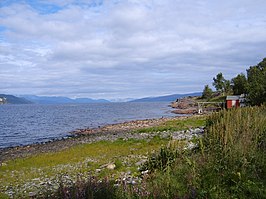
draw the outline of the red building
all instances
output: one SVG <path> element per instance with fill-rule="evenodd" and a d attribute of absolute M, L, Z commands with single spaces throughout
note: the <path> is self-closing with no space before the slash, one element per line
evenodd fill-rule
<path fill-rule="evenodd" d="M 226 107 L 227 109 L 235 107 L 240 107 L 240 103 L 241 101 L 240 96 L 227 96 L 226 99 Z"/>

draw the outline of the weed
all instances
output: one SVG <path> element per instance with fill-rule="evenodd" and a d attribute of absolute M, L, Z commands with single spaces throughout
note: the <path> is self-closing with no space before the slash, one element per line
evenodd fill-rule
<path fill-rule="evenodd" d="M 148 160 L 142 166 L 140 170 L 143 171 L 147 170 L 152 171 L 158 170 L 163 171 L 164 171 L 174 163 L 178 154 L 177 150 L 173 150 L 172 148 L 168 147 L 165 147 L 161 148 L 158 154 L 155 153 L 150 156 Z"/>
<path fill-rule="evenodd" d="M 115 168 L 115 169 L 119 169 L 123 167 L 123 164 L 121 160 L 117 159 L 116 159 L 114 163 L 116 167 Z"/>

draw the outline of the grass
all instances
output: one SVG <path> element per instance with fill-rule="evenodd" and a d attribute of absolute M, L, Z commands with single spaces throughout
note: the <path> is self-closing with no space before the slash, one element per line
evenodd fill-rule
<path fill-rule="evenodd" d="M 167 121 L 158 126 L 145 128 L 140 129 L 133 131 L 136 133 L 146 133 L 157 132 L 170 131 L 174 131 L 187 130 L 191 128 L 195 128 L 205 126 L 206 118 L 207 117 L 202 116 L 200 117 L 190 117 L 183 119 L 179 119 Z"/>
<path fill-rule="evenodd" d="M 209 100 L 211 102 L 225 102 L 226 96 L 216 96 L 218 97 L 214 97 Z"/>
<path fill-rule="evenodd" d="M 168 157 L 161 150 L 156 156 L 159 166 L 163 158 L 172 162 L 174 157 L 175 163 L 165 167 L 155 166 L 152 157 L 146 165 L 151 167 L 146 169 L 155 170 L 147 181 L 143 182 L 149 191 L 149 198 L 245 198 L 266 198 L 266 157 L 265 153 L 266 145 L 266 106 L 260 107 L 250 107 L 238 109 L 226 110 L 213 114 L 207 119 L 205 136 L 199 142 L 199 149 L 192 151 L 180 151 L 178 152 L 174 149 L 168 148 Z"/>
<path fill-rule="evenodd" d="M 103 169 L 98 176 L 102 178 L 109 176 L 114 176 L 119 172 L 131 169 L 138 175 L 135 163 L 144 156 L 148 157 L 148 161 L 142 166 L 142 170 L 149 170 L 149 175 L 144 176 L 141 184 L 135 186 L 125 185 L 114 187 L 114 182 L 107 179 L 99 181 L 95 178 L 82 179 L 69 186 L 61 184 L 53 198 L 218 198 L 266 198 L 266 158 L 265 154 L 266 146 L 266 106 L 259 107 L 248 107 L 239 109 L 223 110 L 208 117 L 191 118 L 181 121 L 168 121 L 157 127 L 146 128 L 134 132 L 138 133 L 171 130 L 173 131 L 206 125 L 204 137 L 194 140 L 199 146 L 192 150 L 182 149 L 182 139 L 179 146 L 167 145 L 169 140 L 156 137 L 149 141 L 145 140 L 118 140 L 114 142 L 101 142 L 77 146 L 62 152 L 41 155 L 9 162 L 6 166 L 1 168 L 0 173 L 6 183 L 21 177 L 24 183 L 28 180 L 14 171 L 29 172 L 29 179 L 36 177 L 32 169 L 43 172 L 46 168 L 50 171 L 46 175 L 51 176 L 61 172 L 55 168 L 64 166 L 64 172 L 71 172 L 71 165 L 81 165 L 77 170 L 72 169 L 74 174 L 96 169 L 102 164 L 113 162 L 118 167 L 114 170 Z M 47 165 L 42 162 L 48 161 Z"/>
<path fill-rule="evenodd" d="M 113 162 L 118 167 L 114 170 L 103 169 L 97 176 L 105 179 L 100 181 L 96 178 L 83 178 L 72 185 L 61 184 L 52 198 L 215 198 L 256 198 L 261 199 L 266 198 L 266 158 L 265 154 L 266 146 L 266 106 L 259 107 L 248 107 L 239 109 L 223 110 L 207 117 L 191 118 L 180 121 L 168 121 L 159 126 L 138 130 L 134 133 L 147 133 L 157 131 L 161 132 L 167 130 L 176 131 L 206 125 L 204 137 L 193 140 L 198 144 L 198 148 L 188 150 L 178 146 L 168 145 L 169 140 L 156 137 L 151 140 L 118 140 L 114 142 L 102 142 L 80 145 L 58 153 L 41 154 L 33 157 L 8 162 L 6 166 L 1 167 L 0 174 L 3 185 L 16 186 L 12 183 L 24 184 L 27 180 L 31 181 L 39 175 L 53 176 L 59 173 L 78 174 L 85 173 L 98 168 L 103 164 Z M 114 187 L 114 182 L 107 180 L 106 176 L 115 176 L 122 171 L 132 170 L 137 175 L 139 174 L 134 163 L 144 156 L 148 157 L 148 161 L 142 166 L 143 170 L 149 169 L 149 174 L 143 177 L 142 183 L 135 186 L 125 185 Z M 180 146 L 183 144 L 181 139 Z"/>
<path fill-rule="evenodd" d="M 116 164 L 116 170 L 110 170 L 103 168 L 99 174 L 100 177 L 114 175 L 121 171 L 137 171 L 137 167 L 135 163 L 140 160 L 149 153 L 159 148 L 167 143 L 167 140 L 159 139 L 156 138 L 149 141 L 143 140 L 118 140 L 113 142 L 103 141 L 91 144 L 82 144 L 60 152 L 52 153 L 40 154 L 36 156 L 8 161 L 5 166 L 0 167 L 0 175 L 1 183 L 0 188 L 2 193 L 8 186 L 21 188 L 25 183 L 34 181 L 34 179 L 40 179 L 41 181 L 56 180 L 62 175 L 68 175 L 75 179 L 77 174 L 83 174 L 87 176 L 89 172 L 94 173 L 96 169 L 105 164 L 112 163 Z"/>
<path fill-rule="evenodd" d="M 52 188 L 49 188 L 49 184 L 57 184 L 61 181 L 68 181 L 73 184 L 77 179 L 77 176 L 81 176 L 83 180 L 92 175 L 101 179 L 107 177 L 116 178 L 120 177 L 121 172 L 126 172 L 131 171 L 132 175 L 139 175 L 138 167 L 136 163 L 146 158 L 153 153 L 169 143 L 170 138 L 164 139 L 160 138 L 160 136 L 156 136 L 150 140 L 125 140 L 119 139 L 113 142 L 109 141 L 102 141 L 90 144 L 81 144 L 59 152 L 51 153 L 45 153 L 25 158 L 19 158 L 11 161 L 5 162 L 4 166 L 0 167 L 0 180 L 1 178 L 0 191 L 3 194 L 9 191 L 14 191 L 13 195 L 18 198 L 23 197 L 27 197 L 28 192 L 47 193 L 52 192 Z M 133 132 L 136 133 L 147 133 L 169 131 L 175 131 L 184 130 L 197 127 L 204 126 L 206 119 L 205 117 L 192 117 L 179 120 L 175 119 L 165 122 L 158 127 L 144 128 Z M 106 169 L 105 165 L 110 163 L 114 163 L 117 167 L 113 170 Z M 43 181 L 43 185 L 39 184 Z M 60 185 L 56 185 L 55 188 L 59 186 Z M 4 196 L 0 195 L 2 199 Z"/>
<path fill-rule="evenodd" d="M 246 198 L 266 198 L 266 158 L 265 154 L 266 144 L 266 106 L 260 107 L 250 107 L 221 112 L 211 116 L 207 122 L 207 133 L 204 142 L 206 158 L 207 163 L 201 172 L 205 177 L 205 182 L 201 184 L 206 188 L 206 195 L 212 196 L 213 194 L 218 196 L 221 198 L 228 196 Z"/>

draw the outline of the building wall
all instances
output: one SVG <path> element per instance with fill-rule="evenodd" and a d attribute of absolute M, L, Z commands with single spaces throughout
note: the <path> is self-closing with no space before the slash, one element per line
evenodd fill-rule
<path fill-rule="evenodd" d="M 232 108 L 232 100 L 227 100 L 226 103 L 226 108 L 229 109 L 227 108 Z"/>
<path fill-rule="evenodd" d="M 239 100 L 227 100 L 226 102 L 226 106 L 228 109 L 234 107 L 240 107 L 240 103 Z"/>

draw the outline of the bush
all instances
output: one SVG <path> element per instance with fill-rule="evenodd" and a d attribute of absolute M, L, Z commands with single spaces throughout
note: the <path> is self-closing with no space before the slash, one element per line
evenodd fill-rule
<path fill-rule="evenodd" d="M 199 141 L 199 145 L 200 150 L 189 153 L 180 153 L 172 148 L 162 148 L 160 152 L 156 155 L 152 155 L 149 160 L 144 166 L 144 169 L 149 169 L 155 172 L 145 181 L 148 185 L 151 198 L 266 198 L 266 159 L 265 155 L 266 131 L 266 106 L 260 107 L 249 107 L 238 109 L 226 110 L 213 114 L 207 119 L 204 137 Z M 171 167 L 165 166 L 170 164 Z"/>
<path fill-rule="evenodd" d="M 52 196 L 48 196 L 45 198 L 64 199 L 111 199 L 116 198 L 116 191 L 117 191 L 114 186 L 114 182 L 107 179 L 100 180 L 94 177 L 90 177 L 87 181 L 82 180 L 78 180 L 75 184 L 71 186 L 67 186 L 62 183 L 61 183 L 59 188 L 57 192 Z"/>
<path fill-rule="evenodd" d="M 161 148 L 158 154 L 155 153 L 151 155 L 147 161 L 143 164 L 140 170 L 143 171 L 147 170 L 152 171 L 158 170 L 163 171 L 172 165 L 175 161 L 178 154 L 177 151 L 169 147 L 165 147 Z"/>
<path fill-rule="evenodd" d="M 211 116 L 207 121 L 205 136 L 203 140 L 204 153 L 204 157 L 206 162 L 202 168 L 199 171 L 202 178 L 200 181 L 200 188 L 204 190 L 203 196 L 221 198 L 229 196 L 231 197 L 250 198 L 266 198 L 265 186 L 266 166 L 265 150 L 266 118 L 266 106 L 261 107 L 250 107 L 238 109 L 234 109 L 229 111 L 222 111 Z"/>

